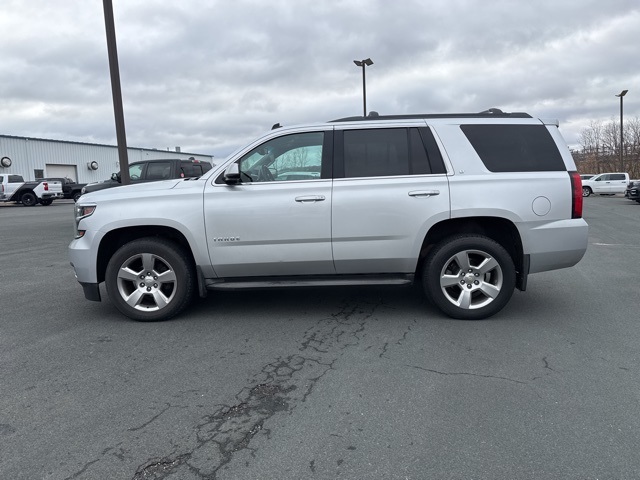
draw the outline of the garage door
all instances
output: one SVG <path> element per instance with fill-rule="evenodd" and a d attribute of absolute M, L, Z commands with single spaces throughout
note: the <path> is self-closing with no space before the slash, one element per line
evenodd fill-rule
<path fill-rule="evenodd" d="M 68 165 L 50 164 L 46 164 L 45 177 L 49 178 L 54 177 L 67 177 L 77 182 L 77 169 L 76 165 Z"/>

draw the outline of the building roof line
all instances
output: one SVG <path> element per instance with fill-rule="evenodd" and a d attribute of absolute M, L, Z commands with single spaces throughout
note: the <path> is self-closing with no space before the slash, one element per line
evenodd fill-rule
<path fill-rule="evenodd" d="M 112 145 L 77 141 L 61 140 L 32 137 L 16 136 L 12 135 L 0 134 L 0 138 L 16 139 L 40 141 L 53 142 L 57 143 L 81 145 L 97 146 L 113 148 L 117 148 L 117 145 Z M 205 156 L 213 158 L 213 155 L 198 153 L 193 153 L 181 151 L 180 152 L 169 150 L 164 150 L 151 148 L 127 146 L 128 149 L 145 151 L 156 152 L 165 152 L 189 155 L 196 155 Z"/>

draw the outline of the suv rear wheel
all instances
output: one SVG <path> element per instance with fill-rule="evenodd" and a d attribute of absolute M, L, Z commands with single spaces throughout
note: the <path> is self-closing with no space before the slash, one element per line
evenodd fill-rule
<path fill-rule="evenodd" d="M 500 311 L 508 303 L 515 287 L 516 276 L 514 263 L 508 252 L 499 244 L 490 238 L 479 235 L 456 235 L 443 240 L 432 249 L 427 258 L 423 275 L 423 283 L 426 295 L 438 308 L 451 317 L 466 320 L 477 320 L 489 317 Z"/>
<path fill-rule="evenodd" d="M 106 270 L 105 283 L 108 294 L 120 312 L 132 319 L 140 321 L 157 321 L 169 319 L 185 308 L 191 300 L 194 290 L 194 271 L 190 261 L 182 249 L 172 242 L 155 238 L 142 238 L 123 245 L 111 258 Z"/>

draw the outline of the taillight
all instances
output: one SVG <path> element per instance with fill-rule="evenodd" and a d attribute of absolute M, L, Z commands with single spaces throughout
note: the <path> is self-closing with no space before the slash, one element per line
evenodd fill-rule
<path fill-rule="evenodd" d="M 582 186 L 581 178 L 578 172 L 568 172 L 570 176 L 571 181 L 572 193 L 572 218 L 582 218 L 583 207 L 583 203 Z"/>
<path fill-rule="evenodd" d="M 44 191 L 48 191 L 49 190 L 48 185 L 48 183 L 47 182 L 43 182 L 44 190 Z"/>

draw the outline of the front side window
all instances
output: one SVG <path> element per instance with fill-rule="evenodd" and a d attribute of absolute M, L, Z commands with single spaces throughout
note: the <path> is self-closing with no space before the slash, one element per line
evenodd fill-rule
<path fill-rule="evenodd" d="M 143 164 L 139 164 L 137 165 L 131 165 L 129 168 L 129 172 L 130 180 L 135 181 L 140 181 L 142 177 Z"/>
<path fill-rule="evenodd" d="M 307 180 L 320 179 L 323 153 L 324 132 L 309 132 L 282 136 L 272 139 L 247 153 L 239 161 L 239 166 L 242 183 Z M 221 176 L 215 183 L 225 183 Z"/>

